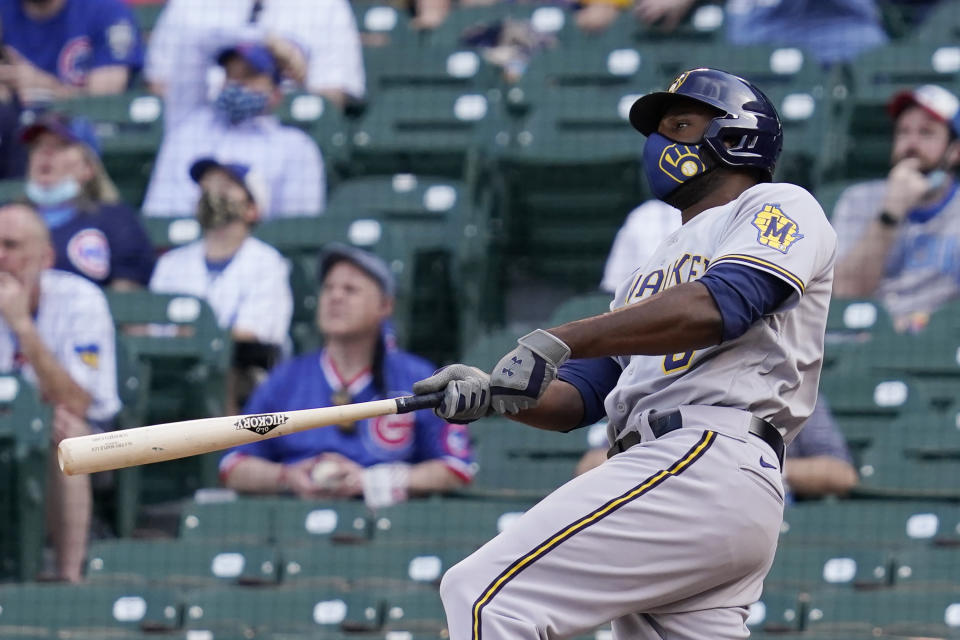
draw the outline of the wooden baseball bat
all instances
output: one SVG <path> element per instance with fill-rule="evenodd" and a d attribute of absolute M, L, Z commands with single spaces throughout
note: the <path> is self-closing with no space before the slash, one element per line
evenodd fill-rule
<path fill-rule="evenodd" d="M 386 415 L 410 412 L 439 406 L 444 392 L 434 393 L 329 407 L 263 414 L 218 417 L 159 424 L 63 439 L 58 448 L 59 468 L 67 475 L 90 473 L 176 459 L 225 449 L 255 441 L 277 437 L 310 429 Z"/>

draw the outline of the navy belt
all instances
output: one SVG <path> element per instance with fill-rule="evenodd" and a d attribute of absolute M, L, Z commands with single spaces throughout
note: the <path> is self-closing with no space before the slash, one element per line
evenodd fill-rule
<path fill-rule="evenodd" d="M 778 430 L 769 422 L 755 416 L 751 416 L 748 432 L 757 436 L 769 445 L 776 454 L 782 471 L 785 451 L 785 445 L 782 437 Z M 649 415 L 648 422 L 653 434 L 657 438 L 683 427 L 682 413 L 678 410 L 666 413 Z M 641 434 L 636 431 L 630 431 L 614 443 L 607 453 L 607 459 L 632 447 L 641 442 Z"/>

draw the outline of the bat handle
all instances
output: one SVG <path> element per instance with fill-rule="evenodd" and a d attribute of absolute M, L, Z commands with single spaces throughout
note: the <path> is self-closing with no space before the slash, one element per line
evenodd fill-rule
<path fill-rule="evenodd" d="M 441 403 L 444 396 L 444 392 L 434 392 L 427 394 L 419 395 L 403 396 L 395 398 L 398 414 L 407 413 L 414 411 L 438 407 Z"/>

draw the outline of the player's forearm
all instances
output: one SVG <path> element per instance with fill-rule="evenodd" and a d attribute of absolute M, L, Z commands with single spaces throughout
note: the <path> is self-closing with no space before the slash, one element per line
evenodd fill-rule
<path fill-rule="evenodd" d="M 539 400 L 537 406 L 514 415 L 505 415 L 509 418 L 537 428 L 552 431 L 566 432 L 578 426 L 583 418 L 584 407 L 582 398 L 579 391 L 572 385 L 562 380 L 555 380 L 547 388 Z"/>
<path fill-rule="evenodd" d="M 257 457 L 249 456 L 238 462 L 229 472 L 223 480 L 224 485 L 228 488 L 245 493 L 277 493 L 287 489 L 284 479 L 283 465 Z"/>
<path fill-rule="evenodd" d="M 90 394 L 80 386 L 60 364 L 42 341 L 34 325 L 31 323 L 18 329 L 16 333 L 23 355 L 34 369 L 42 396 L 50 404 L 63 406 L 76 416 L 85 416 L 92 402 Z"/>
<path fill-rule="evenodd" d="M 85 86 L 86 92 L 92 95 L 111 95 L 121 93 L 127 88 L 129 81 L 130 74 L 128 68 L 122 65 L 111 65 L 97 68 L 89 72 L 87 76 Z"/>
<path fill-rule="evenodd" d="M 571 349 L 571 358 L 587 358 L 628 355 L 661 355 L 686 351 L 720 344 L 723 326 L 721 314 L 712 296 L 703 284 L 692 282 L 672 287 L 651 297 L 604 314 L 552 328 L 550 332 L 565 342 Z"/>
<path fill-rule="evenodd" d="M 837 262 L 835 269 L 833 291 L 837 297 L 859 297 L 873 295 L 883 278 L 886 258 L 897 234 L 896 229 L 884 226 L 875 221 L 869 227 L 866 234 L 847 256 Z"/>
<path fill-rule="evenodd" d="M 462 478 L 451 470 L 446 464 L 439 460 L 430 460 L 412 466 L 410 472 L 408 490 L 411 494 L 423 494 L 435 492 L 449 491 L 463 486 L 465 482 Z"/>
<path fill-rule="evenodd" d="M 807 496 L 842 495 L 847 493 L 858 483 L 858 477 L 855 469 L 846 461 L 832 456 L 825 455 L 805 458 L 791 458 L 786 461 L 784 477 L 792 492 L 799 496 Z"/>

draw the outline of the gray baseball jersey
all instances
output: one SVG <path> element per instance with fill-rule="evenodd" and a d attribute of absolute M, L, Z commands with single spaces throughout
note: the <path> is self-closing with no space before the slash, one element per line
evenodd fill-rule
<path fill-rule="evenodd" d="M 946 302 L 960 295 L 960 189 L 955 185 L 940 209 L 919 212 L 922 219 L 928 214 L 934 214 L 924 221 L 909 221 L 901 227 L 898 236 L 886 257 L 876 256 L 885 260 L 884 276 L 875 294 L 892 316 L 899 317 L 916 312 L 931 313 Z M 854 185 L 845 190 L 838 201 L 832 219 L 838 238 L 838 255 L 841 260 L 858 242 L 881 210 L 886 188 L 884 179 Z"/>
<path fill-rule="evenodd" d="M 770 446 L 748 431 L 752 413 L 785 428 L 789 440 L 799 429 L 815 405 L 837 238 L 817 202 L 802 188 L 785 184 L 754 185 L 729 204 L 704 211 L 665 239 L 648 262 L 618 288 L 614 307 L 644 299 L 666 288 L 697 279 L 716 264 L 735 263 L 769 272 L 789 283 L 796 291 L 780 308 L 755 323 L 745 334 L 720 345 L 683 354 L 618 358 L 625 369 L 606 403 L 613 437 L 633 428 L 643 436 L 641 442 L 559 488 L 483 547 L 446 573 L 440 587 L 452 640 L 550 640 L 573 637 L 611 619 L 616 640 L 730 640 L 747 638 L 749 606 L 760 597 L 763 580 L 772 563 L 783 514 L 784 492 L 780 468 Z M 652 411 L 680 410 L 682 427 L 654 438 L 649 421 Z"/>
<path fill-rule="evenodd" d="M 732 263 L 754 267 L 783 279 L 796 291 L 778 310 L 757 322 L 742 336 L 713 347 L 665 356 L 632 356 L 619 358 L 624 371 L 605 404 L 612 437 L 637 427 L 641 413 L 651 409 L 662 411 L 685 405 L 711 405 L 743 409 L 782 428 L 788 444 L 812 411 L 816 401 L 837 238 L 817 201 L 807 191 L 793 184 L 759 184 L 726 205 L 705 211 L 666 238 L 644 268 L 619 286 L 612 306 L 616 308 L 642 300 L 679 283 L 693 281 L 717 264 Z"/>

